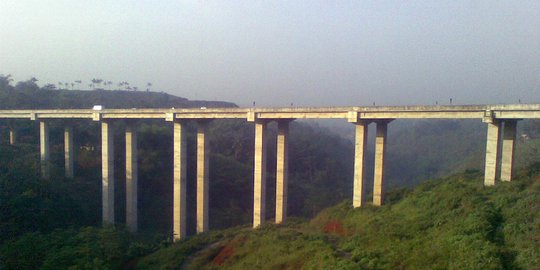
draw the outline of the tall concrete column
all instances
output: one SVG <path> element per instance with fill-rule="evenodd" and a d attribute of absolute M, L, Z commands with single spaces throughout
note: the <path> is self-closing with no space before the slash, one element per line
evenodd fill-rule
<path fill-rule="evenodd" d="M 69 178 L 73 178 L 74 176 L 74 155 L 73 134 L 73 127 L 69 126 L 64 128 L 64 140 L 65 172 L 65 177 Z"/>
<path fill-rule="evenodd" d="M 254 172 L 254 193 L 253 224 L 253 228 L 256 228 L 263 224 L 265 220 L 266 196 L 266 151 L 265 136 L 267 123 L 265 121 L 257 120 L 255 122 L 255 127 Z"/>
<path fill-rule="evenodd" d="M 501 177 L 500 177 L 502 181 L 511 181 L 513 176 L 513 169 L 514 157 L 516 134 L 517 120 L 504 120 L 504 129 L 502 145 L 501 170 Z"/>
<path fill-rule="evenodd" d="M 40 129 L 40 152 L 41 170 L 41 174 L 42 178 L 46 179 L 50 178 L 50 156 L 49 133 L 49 128 L 47 122 L 46 122 L 42 120 L 39 121 Z"/>
<path fill-rule="evenodd" d="M 381 206 L 384 201 L 384 168 L 386 147 L 387 133 L 387 129 L 388 121 L 377 121 L 376 124 L 375 154 L 374 173 L 373 198 L 373 205 L 377 206 Z"/>
<path fill-rule="evenodd" d="M 498 160 L 499 150 L 498 152 L 500 137 L 500 122 L 493 120 L 489 124 L 488 122 L 486 148 L 485 167 L 485 171 L 484 186 L 490 186 L 495 185 L 497 171 L 498 169 Z"/>
<path fill-rule="evenodd" d="M 206 133 L 208 124 L 208 121 L 199 121 L 197 128 L 197 233 L 201 233 L 208 230 L 209 218 L 209 151 L 208 138 Z"/>
<path fill-rule="evenodd" d="M 364 174 L 365 152 L 367 143 L 367 135 L 368 127 L 367 123 L 361 121 L 356 123 L 355 124 L 356 128 L 355 141 L 355 148 L 354 171 L 353 194 L 353 207 L 361 207 L 364 202 Z"/>
<path fill-rule="evenodd" d="M 138 163 L 137 135 L 136 128 L 130 124 L 126 127 L 125 141 L 126 143 L 126 226 L 130 231 L 135 232 L 138 230 Z"/>
<path fill-rule="evenodd" d="M 187 222 L 186 221 L 186 207 L 187 203 L 186 196 L 186 169 L 187 163 L 186 146 L 185 123 L 175 120 L 173 130 L 174 144 L 174 161 L 173 184 L 173 239 L 176 241 L 184 238 L 187 236 L 186 231 Z"/>
<path fill-rule="evenodd" d="M 102 156 L 102 218 L 104 224 L 114 224 L 114 220 L 115 216 L 114 211 L 114 141 L 114 132 L 112 127 L 112 123 L 102 120 L 101 124 Z"/>
<path fill-rule="evenodd" d="M 15 145 L 16 143 L 16 132 L 14 127 L 10 127 L 9 130 L 10 145 Z"/>
<path fill-rule="evenodd" d="M 289 124 L 290 120 L 282 120 L 278 122 L 277 145 L 276 172 L 276 205 L 275 222 L 278 224 L 284 222 L 287 216 L 287 207 L 288 185 L 288 144 Z"/>

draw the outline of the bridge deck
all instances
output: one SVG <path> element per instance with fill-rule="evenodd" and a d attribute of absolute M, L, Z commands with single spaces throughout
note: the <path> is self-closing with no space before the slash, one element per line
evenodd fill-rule
<path fill-rule="evenodd" d="M 153 119 L 232 119 L 236 118 L 249 120 L 260 119 L 282 119 L 286 118 L 305 119 L 347 119 L 352 122 L 356 119 L 424 119 L 457 118 L 482 119 L 488 117 L 499 119 L 511 119 L 540 118 L 540 104 L 510 104 L 506 105 L 468 105 L 434 106 L 378 106 L 356 107 L 306 107 L 284 108 L 202 108 L 176 109 L 172 108 L 154 109 L 105 109 L 101 110 L 83 109 L 30 110 L 0 110 L 0 118 L 39 119 L 68 119 L 72 118 L 81 119 Z"/>

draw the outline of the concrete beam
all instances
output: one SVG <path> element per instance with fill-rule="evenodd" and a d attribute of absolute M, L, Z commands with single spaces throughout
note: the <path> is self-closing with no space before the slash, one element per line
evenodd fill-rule
<path fill-rule="evenodd" d="M 208 230 L 209 218 L 209 150 L 208 137 L 206 133 L 209 121 L 199 121 L 197 124 L 197 233 L 205 232 Z"/>
<path fill-rule="evenodd" d="M 186 219 L 186 207 L 187 203 L 186 192 L 186 182 L 187 184 L 186 175 L 187 162 L 186 131 L 185 132 L 186 127 L 184 123 L 180 121 L 174 121 L 173 133 L 174 141 L 173 145 L 174 151 L 174 161 L 173 184 L 173 237 L 174 241 L 182 239 L 187 236 L 186 229 L 187 224 Z"/>
<path fill-rule="evenodd" d="M 502 145 L 501 170 L 501 177 L 500 177 L 502 181 L 511 181 L 513 176 L 513 168 L 515 147 L 516 135 L 517 120 L 504 120 L 504 129 Z"/>
<path fill-rule="evenodd" d="M 126 226 L 130 232 L 135 232 L 138 230 L 138 160 L 137 137 L 136 127 L 128 124 L 125 135 L 126 151 Z"/>
<path fill-rule="evenodd" d="M 356 128 L 355 141 L 355 150 L 354 169 L 353 192 L 353 207 L 361 207 L 364 202 L 364 174 L 365 154 L 367 142 L 367 138 L 368 124 L 364 122 L 360 121 L 355 124 Z"/>
<path fill-rule="evenodd" d="M 386 147 L 387 135 L 387 129 L 388 121 L 377 121 L 376 124 L 375 154 L 374 173 L 373 198 L 373 205 L 377 206 L 381 206 L 384 202 L 384 168 Z"/>
<path fill-rule="evenodd" d="M 102 156 L 102 219 L 104 224 L 114 224 L 115 220 L 114 205 L 114 188 L 115 184 L 114 177 L 114 133 L 112 123 L 102 120 L 101 124 Z"/>
<path fill-rule="evenodd" d="M 487 135 L 486 148 L 485 167 L 485 171 L 484 186 L 491 186 L 495 185 L 496 177 L 498 169 L 499 144 L 500 138 L 500 122 L 494 119 L 490 122 L 487 122 Z"/>
<path fill-rule="evenodd" d="M 287 216 L 288 187 L 288 142 L 289 126 L 290 120 L 283 120 L 278 122 L 277 144 L 276 171 L 276 196 L 275 223 L 278 224 L 284 222 Z"/>
<path fill-rule="evenodd" d="M 256 228 L 263 224 L 265 220 L 266 200 L 266 149 L 265 138 L 267 122 L 263 120 L 256 120 L 255 125 L 255 138 L 254 161 L 254 191 L 253 224 L 253 228 Z"/>
<path fill-rule="evenodd" d="M 50 155 L 49 134 L 49 130 L 48 123 L 44 121 L 39 121 L 40 131 L 40 152 L 41 170 L 41 174 L 42 178 L 47 179 L 51 178 L 50 177 Z"/>

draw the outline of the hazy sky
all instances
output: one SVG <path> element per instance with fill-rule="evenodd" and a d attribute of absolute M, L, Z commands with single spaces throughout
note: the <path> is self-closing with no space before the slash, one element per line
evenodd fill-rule
<path fill-rule="evenodd" d="M 244 106 L 256 101 L 257 105 L 278 106 L 294 105 L 303 106 L 367 105 L 394 105 L 448 103 L 449 98 L 460 104 L 533 102 L 540 103 L 540 1 L 238 1 L 214 1 L 96 0 L 92 1 L 54 0 L 0 0 L 0 74 L 12 74 L 16 81 L 37 77 L 40 85 L 47 83 L 68 82 L 81 79 L 86 86 L 91 78 L 101 78 L 115 82 L 127 81 L 144 89 L 147 81 L 153 83 L 153 89 L 193 99 L 227 100 Z"/>

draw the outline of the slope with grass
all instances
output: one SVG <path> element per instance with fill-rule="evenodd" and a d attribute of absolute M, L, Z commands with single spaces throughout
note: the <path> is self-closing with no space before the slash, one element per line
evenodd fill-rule
<path fill-rule="evenodd" d="M 294 220 L 280 226 L 267 225 L 260 229 L 238 228 L 225 231 L 216 231 L 201 235 L 160 250 L 139 260 L 137 269 L 176 269 L 181 267 L 187 269 L 494 269 L 537 269 L 540 262 L 540 163 L 520 172 L 515 181 L 488 188 L 483 187 L 481 174 L 476 171 L 469 171 L 446 178 L 427 182 L 409 191 L 394 195 L 394 202 L 380 208 L 368 207 L 353 210 L 348 201 L 325 210 L 309 222 Z"/>

